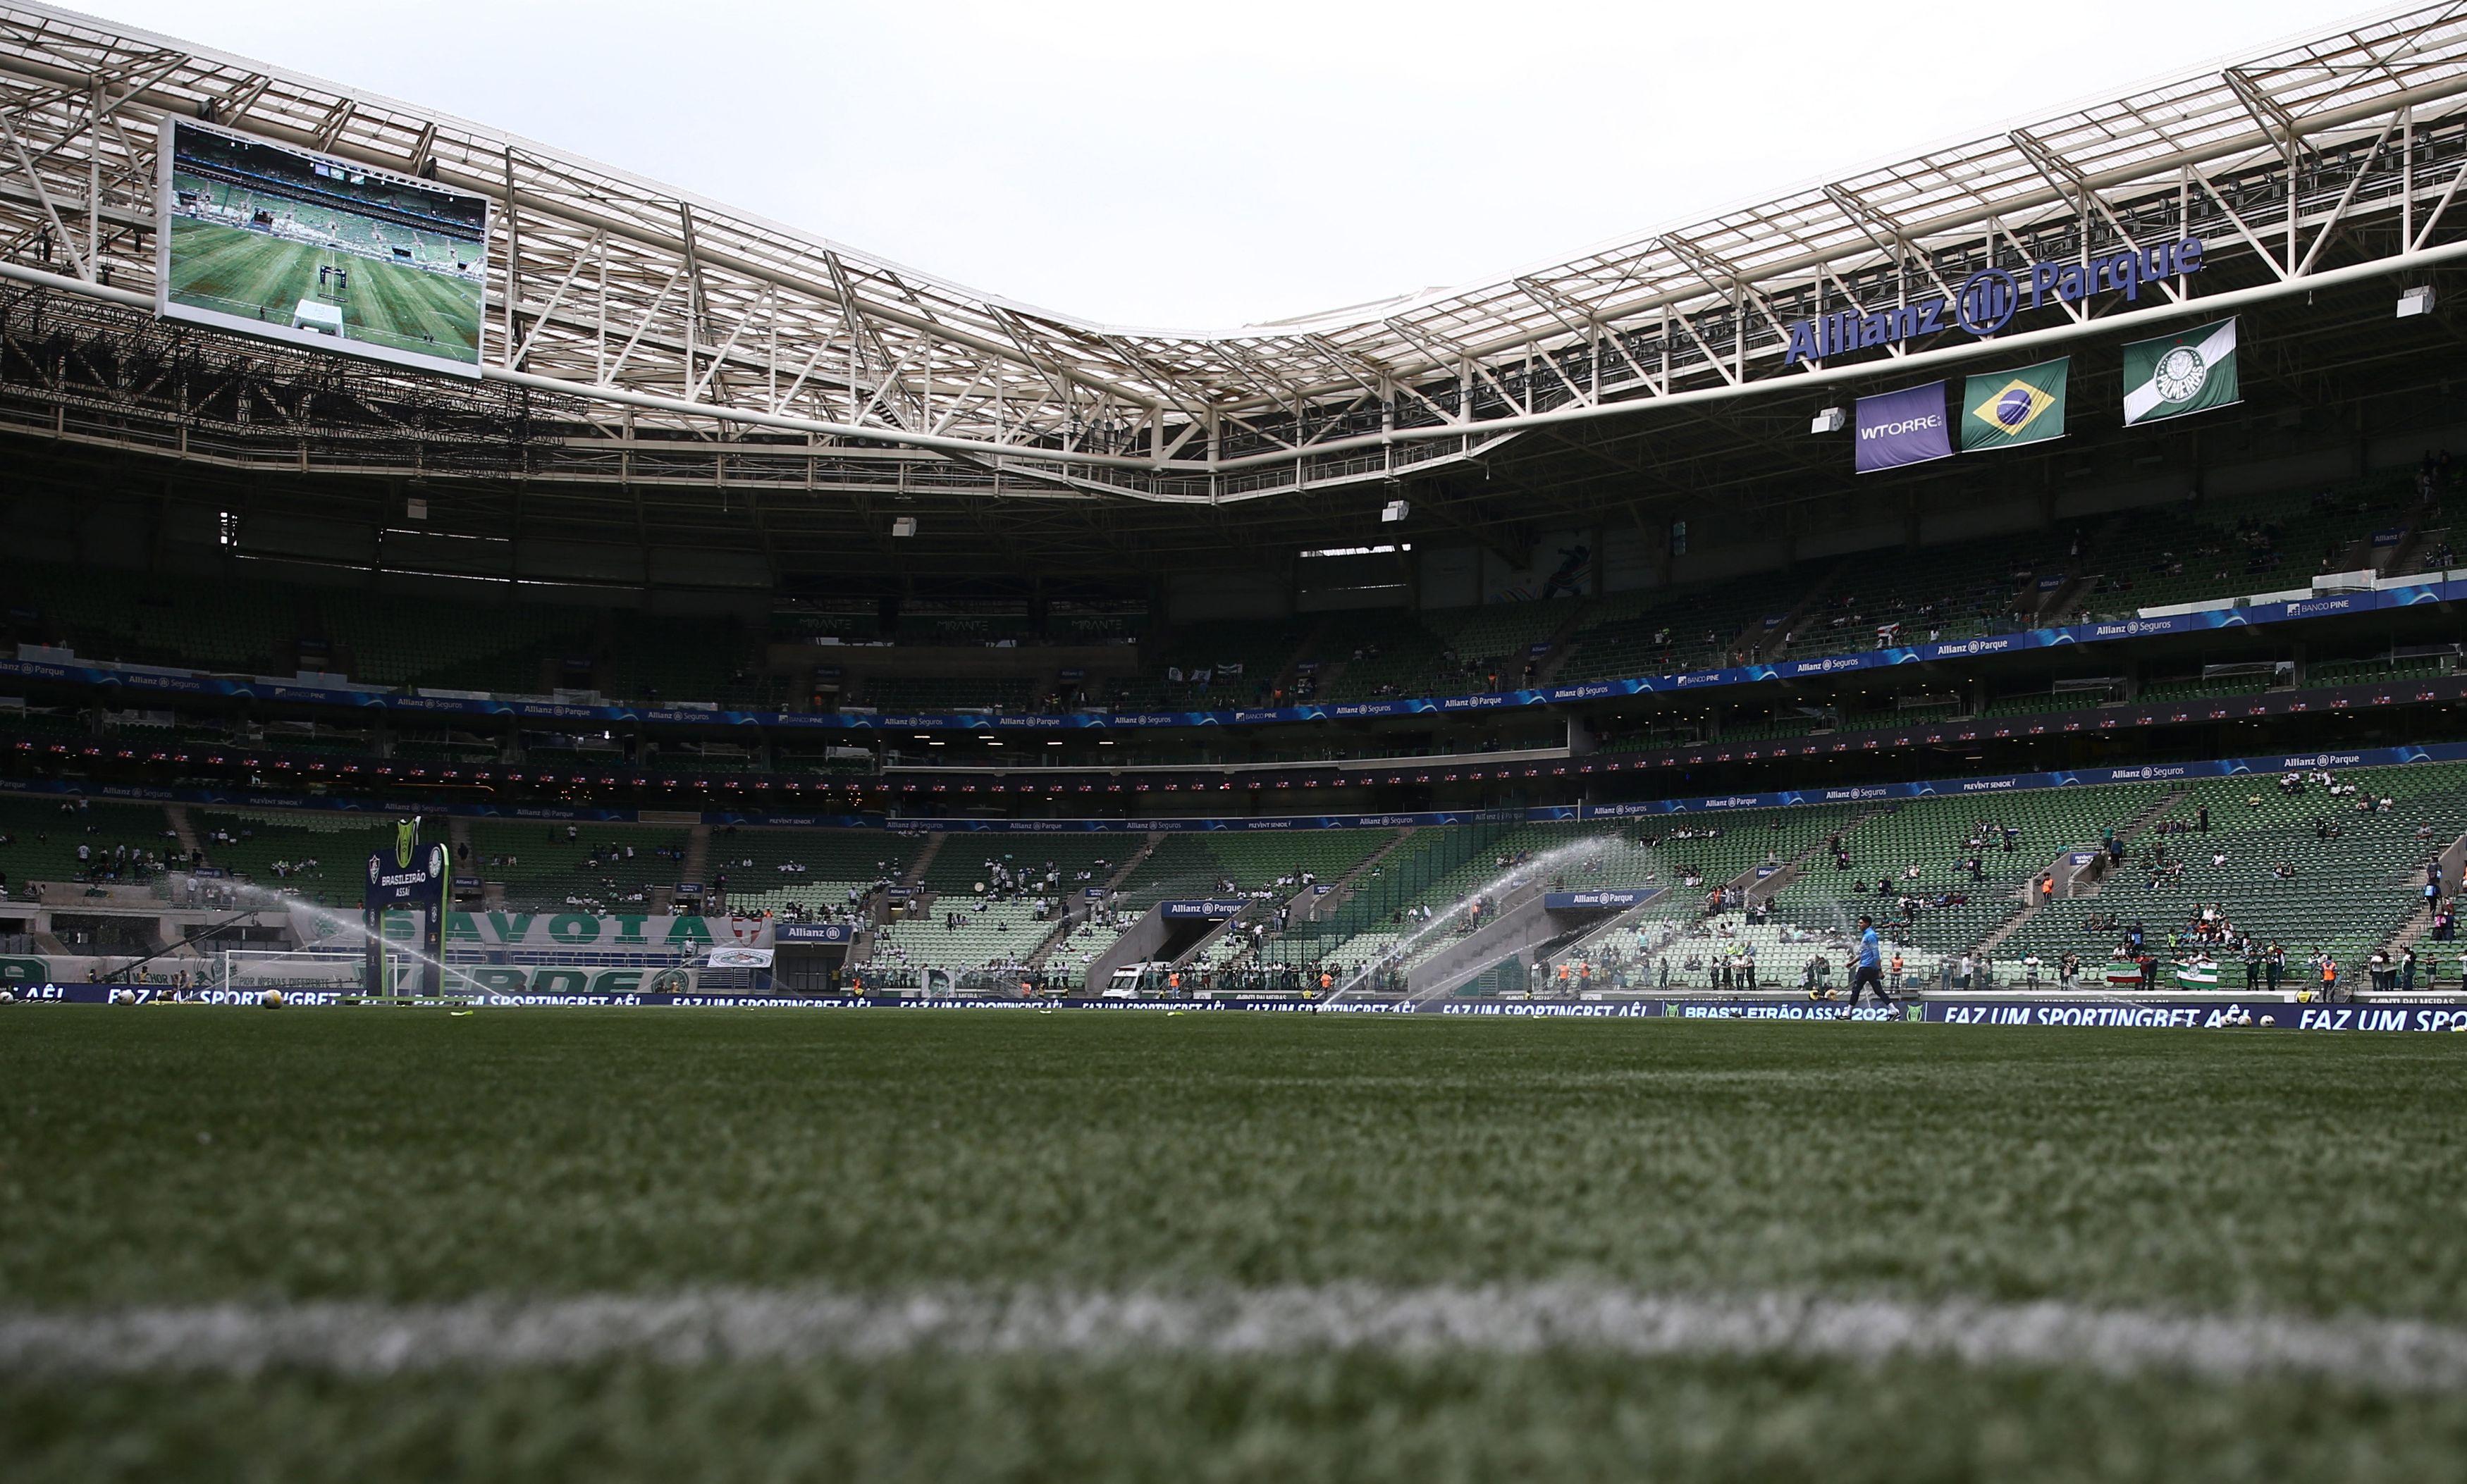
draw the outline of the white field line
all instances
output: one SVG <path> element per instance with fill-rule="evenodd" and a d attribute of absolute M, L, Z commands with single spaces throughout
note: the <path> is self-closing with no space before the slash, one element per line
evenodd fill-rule
<path fill-rule="evenodd" d="M 2398 1319 L 2182 1315 L 2064 1305 L 1820 1298 L 1802 1295 L 1672 1296 L 1581 1285 L 1409 1289 L 1344 1285 L 1185 1293 L 945 1289 L 867 1295 L 794 1291 L 696 1291 L 667 1297 L 614 1295 L 402 1306 L 348 1303 L 140 1309 L 90 1314 L 0 1313 L 0 1375 L 188 1372 L 241 1374 L 284 1367 L 375 1377 L 453 1367 L 487 1369 L 571 1363 L 626 1355 L 672 1364 L 925 1353 L 950 1355 L 1269 1357 L 1309 1351 L 1364 1350 L 1403 1355 L 1585 1353 L 1633 1357 L 1772 1357 L 1854 1362 L 1922 1357 L 1979 1366 L 2077 1367 L 2112 1375 L 2167 1372 L 2229 1381 L 2275 1375 L 2321 1379 L 2389 1392 L 2449 1391 L 2467 1383 L 2467 1329 Z"/>

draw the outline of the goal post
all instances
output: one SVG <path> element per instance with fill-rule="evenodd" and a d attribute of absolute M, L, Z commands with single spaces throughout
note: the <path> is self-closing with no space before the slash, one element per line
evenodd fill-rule
<path fill-rule="evenodd" d="M 283 950 L 256 948 L 230 948 L 219 955 L 218 982 L 221 988 L 237 990 L 255 989 L 362 991 L 366 981 L 366 958 L 357 949 L 338 949 L 330 945 L 312 948 Z"/>

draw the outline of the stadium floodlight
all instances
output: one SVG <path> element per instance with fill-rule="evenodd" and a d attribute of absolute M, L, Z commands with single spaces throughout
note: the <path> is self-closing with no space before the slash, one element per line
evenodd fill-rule
<path fill-rule="evenodd" d="M 898 538 L 910 538 L 917 534 L 917 523 L 915 517 L 902 516 L 894 518 L 892 524 L 892 536 Z"/>
<path fill-rule="evenodd" d="M 1837 406 L 1823 409 L 1818 412 L 1812 420 L 1810 429 L 1811 435 L 1826 435 L 1843 431 L 1847 425 L 1847 414 L 1845 409 Z"/>
<path fill-rule="evenodd" d="M 1383 523 L 1400 523 L 1407 519 L 1410 512 L 1410 506 L 1407 501 L 1400 499 L 1386 503 L 1380 517 Z"/>
<path fill-rule="evenodd" d="M 2435 297 L 2433 288 L 2428 284 L 2406 288 L 2398 298 L 2395 317 L 2402 319 L 2430 314 L 2433 307 Z"/>

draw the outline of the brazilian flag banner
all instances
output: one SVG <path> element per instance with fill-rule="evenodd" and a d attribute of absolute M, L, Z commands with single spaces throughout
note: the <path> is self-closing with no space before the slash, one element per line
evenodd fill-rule
<path fill-rule="evenodd" d="M 2130 426 L 2233 405 L 2240 401 L 2237 367 L 2237 320 L 2231 317 L 2169 336 L 2127 344 L 2122 350 L 2125 425 Z"/>
<path fill-rule="evenodd" d="M 2064 436 L 2070 358 L 2066 357 L 2004 372 L 1967 376 L 1962 403 L 1960 452 L 1969 453 L 2054 439 Z"/>

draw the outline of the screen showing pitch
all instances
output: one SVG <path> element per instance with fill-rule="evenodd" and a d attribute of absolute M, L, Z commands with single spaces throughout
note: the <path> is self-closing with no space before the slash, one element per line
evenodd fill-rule
<path fill-rule="evenodd" d="M 477 377 L 485 301 L 488 201 L 429 182 L 172 118 L 161 150 L 157 311 L 169 317 Z"/>

